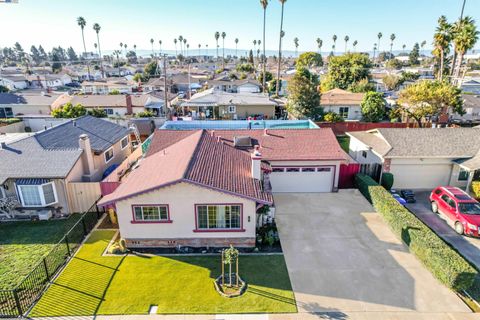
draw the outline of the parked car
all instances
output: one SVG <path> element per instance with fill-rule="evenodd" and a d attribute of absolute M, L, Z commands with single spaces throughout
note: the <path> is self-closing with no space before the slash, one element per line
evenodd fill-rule
<path fill-rule="evenodd" d="M 396 200 L 402 205 L 408 204 L 407 203 L 407 201 L 399 195 L 395 189 L 391 189 L 390 191 L 392 195 L 395 199 Z"/>
<path fill-rule="evenodd" d="M 439 186 L 431 192 L 430 196 L 431 208 L 434 213 L 441 213 L 448 219 L 451 221 L 454 228 L 457 233 L 479 237 L 480 215 L 480 203 L 465 192 L 459 188 L 447 186 Z"/>
<path fill-rule="evenodd" d="M 416 202 L 415 195 L 413 191 L 409 189 L 402 189 L 400 195 L 405 199 L 407 203 L 414 203 Z"/>

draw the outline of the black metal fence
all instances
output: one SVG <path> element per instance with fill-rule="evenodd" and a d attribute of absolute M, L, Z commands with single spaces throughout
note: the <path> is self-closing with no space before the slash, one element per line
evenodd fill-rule
<path fill-rule="evenodd" d="M 25 315 L 42 293 L 51 279 L 54 278 L 61 268 L 77 250 L 83 240 L 90 232 L 94 227 L 102 214 L 98 209 L 98 207 L 94 204 L 64 236 L 52 249 L 30 272 L 15 288 L 8 290 L 0 290 L 0 318 L 8 318 L 17 317 Z"/>

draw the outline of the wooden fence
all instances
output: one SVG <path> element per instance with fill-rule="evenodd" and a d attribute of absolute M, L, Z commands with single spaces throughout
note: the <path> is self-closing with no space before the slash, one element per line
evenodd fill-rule
<path fill-rule="evenodd" d="M 417 125 L 414 123 L 399 123 L 381 122 L 377 123 L 363 122 L 345 122 L 338 122 L 334 123 L 330 122 L 315 122 L 321 128 L 331 128 L 334 132 L 335 135 L 343 135 L 347 132 L 352 131 L 365 131 L 374 129 L 379 128 L 405 128 L 409 127 L 412 128 Z"/>
<path fill-rule="evenodd" d="M 71 182 L 67 184 L 67 190 L 70 204 L 71 212 L 85 212 L 101 197 L 100 182 Z"/>

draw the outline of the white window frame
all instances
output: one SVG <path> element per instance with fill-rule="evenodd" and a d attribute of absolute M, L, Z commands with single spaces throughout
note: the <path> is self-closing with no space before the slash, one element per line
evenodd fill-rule
<path fill-rule="evenodd" d="M 234 105 L 229 105 L 228 107 L 228 111 L 227 109 L 228 113 L 234 114 L 235 112 L 236 114 L 236 106 Z"/>
<path fill-rule="evenodd" d="M 158 222 L 156 223 L 163 222 L 170 222 L 170 217 L 169 206 L 165 204 L 160 204 L 162 205 L 133 205 L 132 208 L 133 217 L 133 221 L 139 223 L 151 223 Z M 159 218 L 157 219 L 145 219 L 144 214 L 144 208 L 148 208 L 147 207 L 157 208 L 157 209 L 159 213 Z M 166 219 L 162 219 L 160 212 L 160 208 L 165 208 L 167 216 Z M 142 217 L 140 218 L 142 219 L 137 219 L 136 214 L 136 208 L 140 208 Z"/>
<path fill-rule="evenodd" d="M 129 137 L 127 136 L 125 137 L 123 139 L 122 138 L 120 142 L 121 148 L 121 150 L 123 150 L 129 146 Z M 126 138 L 127 142 L 125 146 L 122 146 L 123 142 Z"/>
<path fill-rule="evenodd" d="M 114 156 L 114 151 L 113 146 L 111 147 L 104 152 L 104 157 L 105 163 L 107 163 L 111 161 L 114 158 L 115 154 Z M 112 152 L 112 156 L 111 158 L 107 160 L 107 153 L 111 150 Z"/>
<path fill-rule="evenodd" d="M 50 182 L 39 185 L 16 185 L 18 195 L 20 199 L 20 201 L 23 207 L 45 207 L 58 203 L 58 198 L 54 182 Z M 32 187 L 36 187 L 40 197 L 41 203 L 40 205 L 25 205 L 22 191 L 22 187 L 24 187 L 25 186 Z M 52 185 L 53 192 L 54 196 L 54 202 L 48 203 L 45 202 L 45 198 L 43 190 L 43 186 L 48 185 Z"/>
<path fill-rule="evenodd" d="M 339 115 L 344 119 L 348 119 L 349 115 L 350 107 L 345 106 L 343 107 L 339 107 Z"/>
<path fill-rule="evenodd" d="M 243 230 L 243 208 L 242 204 L 196 204 L 195 207 L 196 222 L 196 226 L 198 231 L 226 231 L 224 232 L 232 231 L 236 231 Z M 219 213 L 219 207 L 223 207 L 225 212 L 226 207 L 230 207 L 230 215 L 232 214 L 232 207 L 236 207 L 240 208 L 239 209 L 238 215 L 239 223 L 238 227 L 232 227 L 232 220 L 231 215 L 230 218 L 230 227 L 210 227 L 209 222 L 210 224 L 209 215 L 209 207 L 216 207 L 216 216 Z M 200 225 L 200 207 L 206 207 L 207 213 L 207 226 L 202 228 Z M 216 217 L 216 221 L 218 221 L 218 216 Z M 222 221 L 226 224 L 226 220 Z M 226 219 L 226 213 L 224 218 Z"/>

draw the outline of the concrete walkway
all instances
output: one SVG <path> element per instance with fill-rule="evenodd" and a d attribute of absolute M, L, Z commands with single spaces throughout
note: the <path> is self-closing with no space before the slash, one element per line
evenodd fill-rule
<path fill-rule="evenodd" d="M 276 219 L 290 277 L 297 302 L 298 312 L 331 312 L 351 314 L 397 312 L 401 314 L 414 311 L 422 313 L 469 313 L 470 309 L 450 290 L 439 283 L 421 264 L 393 234 L 385 223 L 358 191 L 350 190 L 342 190 L 337 193 L 311 194 L 275 194 L 276 208 Z"/>
<path fill-rule="evenodd" d="M 471 237 L 462 236 L 457 234 L 447 221 L 431 211 L 431 206 L 429 198 L 430 191 L 415 191 L 417 203 L 408 204 L 405 206 L 444 240 L 455 248 L 468 260 L 478 268 L 480 268 L 480 239 Z"/>

